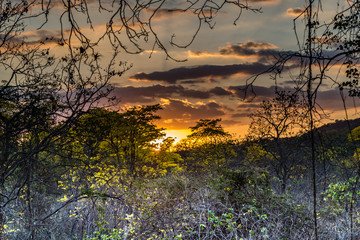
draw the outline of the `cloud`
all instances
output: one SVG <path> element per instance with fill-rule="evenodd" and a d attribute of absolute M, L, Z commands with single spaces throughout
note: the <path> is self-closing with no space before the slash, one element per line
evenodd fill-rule
<path fill-rule="evenodd" d="M 257 102 L 270 99 L 274 97 L 275 97 L 275 93 L 276 87 L 274 86 L 269 87 L 257 86 L 250 86 L 246 87 L 245 85 L 242 85 L 238 86 L 230 86 L 228 89 L 233 92 L 235 96 L 246 101 Z M 288 88 L 279 88 L 278 86 L 278 90 L 284 90 L 289 91 L 292 89 Z"/>
<path fill-rule="evenodd" d="M 155 86 L 145 87 L 135 87 L 131 86 L 123 87 L 115 87 L 112 93 L 112 95 L 116 96 L 121 102 L 122 103 L 148 103 L 157 100 L 161 97 L 165 98 L 167 97 L 171 97 L 173 93 L 177 93 L 182 89 L 177 86 L 173 86 L 167 87 L 159 85 L 153 85 Z"/>
<path fill-rule="evenodd" d="M 156 21 L 167 19 L 176 15 L 186 14 L 189 15 L 189 12 L 182 9 L 174 8 L 175 9 L 165 8 L 157 9 L 151 8 L 147 8 L 146 11 L 149 15 L 149 17 L 152 16 L 152 20 L 158 20 Z"/>
<path fill-rule="evenodd" d="M 194 80 L 187 80 L 181 81 L 181 84 L 200 84 L 210 82 L 217 82 L 213 79 L 198 79 Z"/>
<path fill-rule="evenodd" d="M 176 97 L 198 99 L 209 99 L 215 96 L 227 96 L 232 95 L 232 92 L 226 90 L 220 87 L 216 87 L 209 90 L 203 90 L 205 91 L 183 88 L 185 87 L 178 85 L 168 86 L 156 85 L 152 85 L 154 86 L 138 87 L 129 86 L 123 87 L 115 87 L 112 93 L 112 95 L 117 97 L 122 104 L 129 103 L 134 103 L 145 104 L 158 101 L 161 98 L 169 98 Z"/>
<path fill-rule="evenodd" d="M 287 12 L 286 12 L 288 16 L 296 17 L 300 15 L 302 12 L 303 14 L 304 8 L 297 7 L 295 8 L 291 8 L 287 9 Z"/>
<path fill-rule="evenodd" d="M 50 9 L 67 9 L 66 4 L 66 0 L 64 4 L 64 1 L 51 1 L 47 0 L 45 1 L 41 1 L 43 5 L 44 9 L 50 2 Z M 87 5 L 94 4 L 99 4 L 99 0 L 86 0 L 86 3 L 80 1 L 79 0 L 77 4 L 74 4 L 74 2 L 71 2 L 71 3 L 73 7 L 76 6 L 80 8 L 80 6 L 84 8 L 86 4 Z M 108 8 L 112 6 L 110 5 L 112 2 L 113 1 L 106 0 L 102 1 L 101 0 L 101 5 L 104 9 L 106 7 Z M 114 7 L 113 5 L 112 7 Z M 107 5 L 104 5 L 105 4 Z"/>
<path fill-rule="evenodd" d="M 242 110 L 246 108 L 246 109 L 253 108 L 258 108 L 259 106 L 259 104 L 257 103 L 252 103 L 244 102 L 246 103 L 242 103 L 237 106 L 237 110 L 238 109 Z"/>
<path fill-rule="evenodd" d="M 225 115 L 225 112 L 222 106 L 215 102 L 203 103 L 196 103 L 198 104 L 191 103 L 185 100 L 173 99 L 168 99 L 163 101 L 163 110 L 158 112 L 162 119 L 160 122 L 160 125 L 171 129 L 182 129 L 187 128 L 194 125 L 194 123 L 200 119 L 205 119 L 218 118 Z"/>
<path fill-rule="evenodd" d="M 61 32 L 60 31 L 52 30 L 45 30 L 41 29 L 39 30 L 32 30 L 23 32 L 17 35 L 10 35 L 0 34 L 0 39 L 7 39 L 7 42 L 10 42 L 19 46 L 22 46 L 24 50 L 27 47 L 37 46 L 41 46 L 43 48 L 49 48 L 55 45 L 57 45 L 60 41 Z M 14 45 L 13 48 L 15 49 Z"/>
<path fill-rule="evenodd" d="M 159 126 L 171 129 L 184 129 L 195 125 L 199 119 L 206 119 L 223 118 L 222 125 L 229 126 L 247 124 L 249 120 L 248 116 L 260 107 L 259 103 L 265 100 L 269 100 L 275 97 L 276 86 L 254 86 L 245 93 L 245 85 L 231 86 L 227 88 L 219 87 L 211 88 L 207 90 L 197 90 L 184 88 L 183 86 L 173 85 L 169 86 L 155 85 L 146 87 L 116 87 L 114 91 L 121 100 L 120 104 L 151 104 L 161 102 L 163 109 L 157 113 L 163 118 L 159 122 Z M 319 91 L 317 95 L 317 102 L 326 113 L 334 112 L 343 110 L 343 105 L 337 89 Z M 238 97 L 238 100 L 234 99 L 230 102 L 224 101 L 221 103 L 211 100 L 215 96 L 222 97 Z M 277 87 L 278 90 L 289 91 L 294 91 L 294 89 L 287 87 Z M 347 102 L 349 108 L 353 108 L 352 99 L 348 97 Z M 196 103 L 196 99 L 202 100 Z"/>
<path fill-rule="evenodd" d="M 212 93 L 218 96 L 227 96 L 232 95 L 232 92 L 229 91 L 224 89 L 221 87 L 216 87 L 212 89 L 211 88 L 210 93 Z"/>
<path fill-rule="evenodd" d="M 245 58 L 250 57 L 255 57 L 257 58 L 257 62 L 269 63 L 274 62 L 274 61 L 282 52 L 274 49 L 278 48 L 274 45 L 269 43 L 262 43 L 251 41 L 249 41 L 245 43 L 233 44 L 229 44 L 224 47 L 219 48 L 219 53 L 222 55 L 232 56 L 245 57 Z"/>
<path fill-rule="evenodd" d="M 219 48 L 217 53 L 213 53 L 204 51 L 189 51 L 189 55 L 194 57 L 207 56 L 212 56 L 216 57 L 221 56 L 239 56 L 243 57 L 254 56 L 259 56 L 259 51 L 266 50 L 271 50 L 273 51 L 269 51 L 269 53 L 273 54 L 277 52 L 273 50 L 278 47 L 270 43 L 261 42 L 249 41 L 248 41 L 244 43 L 239 43 L 235 44 L 229 43 L 225 46 Z M 264 51 L 260 53 L 268 53 Z"/>
<path fill-rule="evenodd" d="M 265 49 L 274 49 L 278 48 L 277 46 L 270 43 L 260 42 L 250 41 L 248 41 L 244 43 L 232 44 L 227 44 L 227 46 L 219 48 L 219 52 L 221 53 L 224 51 L 225 51 L 230 48 L 231 49 L 235 48 L 240 49 L 258 49 L 256 50 Z"/>
<path fill-rule="evenodd" d="M 26 43 L 30 44 L 35 43 L 33 44 L 42 42 L 48 44 L 52 43 L 56 43 L 56 44 L 60 42 L 61 32 L 62 31 L 54 30 L 49 30 L 39 29 L 41 30 L 37 30 L 27 31 L 25 32 L 20 35 L 20 39 L 22 37 L 26 39 Z M 65 33 L 67 32 L 66 30 Z"/>
<path fill-rule="evenodd" d="M 241 118 L 248 117 L 251 113 L 251 111 L 245 111 L 247 112 L 236 113 L 231 115 L 232 118 Z M 247 110 L 249 110 L 248 108 Z"/>
<path fill-rule="evenodd" d="M 269 69 L 272 65 L 267 65 L 260 63 L 252 63 L 246 64 L 221 65 L 204 65 L 192 67 L 184 67 L 176 68 L 166 71 L 161 72 L 143 73 L 145 72 L 138 73 L 130 77 L 130 80 L 141 81 L 156 81 L 165 82 L 170 84 L 174 84 L 179 81 L 186 80 L 190 80 L 206 78 L 219 78 L 221 79 L 230 77 L 239 74 L 250 75 L 260 73 Z"/>
<path fill-rule="evenodd" d="M 238 58 L 248 62 L 256 62 L 266 64 L 273 64 L 279 57 L 283 57 L 295 54 L 293 51 L 287 51 L 277 50 L 277 46 L 273 44 L 264 42 L 248 41 L 244 43 L 229 43 L 225 46 L 219 48 L 218 52 L 196 51 L 197 52 L 188 51 L 189 57 L 227 57 Z"/>
<path fill-rule="evenodd" d="M 253 3 L 266 4 L 270 5 L 277 4 L 278 4 L 282 1 L 280 0 L 248 0 L 249 3 Z"/>
<path fill-rule="evenodd" d="M 269 100 L 275 97 L 276 86 L 267 87 L 259 86 L 254 86 L 250 89 L 251 88 L 245 89 L 247 88 L 243 85 L 239 86 L 230 86 L 228 89 L 233 92 L 234 95 L 245 101 L 237 106 L 237 112 L 232 115 L 232 117 L 243 117 L 250 112 L 259 107 L 258 103 L 263 101 Z M 338 89 L 329 89 L 327 90 L 319 90 L 317 94 L 316 101 L 318 110 L 324 109 L 323 110 L 328 112 L 337 111 L 343 110 L 344 106 Z M 347 96 L 346 101 L 348 108 L 354 107 L 354 103 L 359 106 L 360 100 L 356 99 Z M 277 87 L 277 91 L 283 91 L 294 92 L 295 89 L 288 87 Z M 347 95 L 346 91 L 344 95 Z"/>
<path fill-rule="evenodd" d="M 337 89 L 331 89 L 333 90 L 324 91 L 320 91 L 318 94 L 317 98 L 317 102 L 321 108 L 322 108 L 326 111 L 339 111 L 344 110 L 344 106 L 343 102 L 341 98 L 340 91 Z M 354 108 L 359 105 L 360 101 L 359 98 L 355 97 L 355 98 L 350 97 L 346 91 L 344 91 L 345 98 L 346 98 L 345 102 L 348 109 L 353 108 Z"/>

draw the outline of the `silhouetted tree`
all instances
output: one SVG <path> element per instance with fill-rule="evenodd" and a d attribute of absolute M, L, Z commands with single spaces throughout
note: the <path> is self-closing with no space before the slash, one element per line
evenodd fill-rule
<path fill-rule="evenodd" d="M 290 138 L 296 136 L 307 124 L 307 120 L 305 116 L 306 110 L 304 103 L 300 100 L 297 94 L 281 91 L 276 93 L 276 97 L 274 99 L 265 101 L 262 102 L 259 109 L 254 113 L 250 114 L 251 122 L 248 132 L 248 139 L 256 143 L 260 143 L 265 149 L 272 157 L 267 159 L 272 169 L 281 181 L 281 192 L 285 194 L 287 182 L 290 177 L 292 171 L 291 169 L 298 164 L 300 159 L 294 157 L 292 152 L 287 150 L 287 145 L 290 141 Z"/>
<path fill-rule="evenodd" d="M 236 156 L 236 154 L 233 148 L 233 142 L 231 134 L 225 131 L 220 124 L 221 119 L 200 119 L 194 127 L 190 127 L 192 133 L 178 143 L 176 149 L 183 158 L 187 169 L 191 172 L 199 172 L 219 169 L 217 168 L 225 167 L 232 158 Z"/>

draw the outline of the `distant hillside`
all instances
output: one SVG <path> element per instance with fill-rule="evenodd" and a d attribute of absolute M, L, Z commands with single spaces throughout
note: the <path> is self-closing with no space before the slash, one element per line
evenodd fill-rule
<path fill-rule="evenodd" d="M 348 120 L 349 121 L 343 120 L 336 120 L 335 122 L 326 124 L 318 128 L 318 131 L 322 132 L 320 133 L 332 132 L 336 131 L 337 132 L 349 132 L 349 125 L 351 130 L 359 126 L 360 126 L 360 118 L 356 118 L 358 119 Z"/>

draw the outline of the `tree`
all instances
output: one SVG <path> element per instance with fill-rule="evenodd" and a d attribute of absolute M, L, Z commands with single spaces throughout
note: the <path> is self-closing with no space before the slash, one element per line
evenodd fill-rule
<path fill-rule="evenodd" d="M 287 151 L 287 145 L 290 140 L 290 138 L 296 136 L 307 124 L 305 116 L 306 112 L 306 109 L 303 103 L 299 100 L 299 96 L 295 93 L 279 91 L 274 99 L 261 102 L 260 109 L 249 115 L 252 121 L 249 127 L 248 139 L 256 144 L 259 143 L 264 147 L 267 152 L 267 154 L 272 156 L 271 158 L 267 158 L 272 169 L 281 181 L 281 192 L 285 194 L 287 182 L 291 174 L 291 170 L 300 160 L 292 156 L 293 152 Z"/>
<path fill-rule="evenodd" d="M 30 189 L 30 185 L 33 184 L 31 169 L 36 168 L 38 155 L 47 149 L 68 130 L 71 125 L 85 112 L 89 109 L 101 98 L 106 97 L 110 90 L 107 83 L 113 74 L 102 70 L 93 71 L 94 58 L 84 53 L 80 53 L 64 56 L 62 60 L 58 60 L 51 56 L 46 49 L 41 49 L 41 42 L 32 49 L 23 42 L 10 41 L 2 44 L 3 51 L 0 57 L 0 68 L 5 71 L 4 76 L 10 76 L 7 80 L 2 81 L 0 89 L 0 102 L 1 106 L 0 125 L 1 152 L 0 167 L 0 186 L 1 190 L 0 205 L 0 233 L 3 233 L 5 207 L 13 201 L 17 199 L 24 189 Z M 85 74 L 79 72 L 78 63 L 84 68 L 88 67 L 90 77 L 85 77 Z M 10 28 L 11 19 L 4 25 Z M 29 227 L 31 233 L 33 228 Z"/>
<path fill-rule="evenodd" d="M 107 164 L 115 166 L 118 172 L 125 170 L 133 177 L 137 177 L 142 176 L 146 172 L 143 168 L 145 167 L 155 148 L 155 141 L 160 139 L 165 135 L 162 128 L 158 128 L 153 122 L 161 117 L 154 113 L 162 108 L 159 104 L 147 106 L 134 107 L 127 109 L 122 113 L 101 108 L 94 109 L 80 119 L 75 127 L 71 130 L 64 150 L 73 155 L 64 154 L 65 159 L 73 158 L 75 162 L 80 161 L 87 165 Z"/>
<path fill-rule="evenodd" d="M 349 92 L 352 97 L 356 95 L 354 89 L 357 84 L 357 72 L 354 67 L 353 63 L 357 61 L 359 56 L 359 50 L 357 40 L 359 36 L 358 25 L 358 17 L 359 1 L 348 1 L 346 8 L 334 16 L 330 23 L 322 25 L 318 21 L 321 8 L 321 1 L 310 0 L 306 2 L 306 7 L 300 16 L 304 16 L 306 23 L 306 41 L 299 48 L 300 57 L 305 60 L 302 70 L 305 84 L 308 109 L 309 123 L 312 154 L 311 160 L 312 164 L 313 194 L 313 209 L 314 223 L 315 239 L 318 239 L 317 224 L 317 201 L 316 178 L 316 162 L 315 139 L 314 133 L 316 129 L 314 124 L 316 112 L 316 99 L 319 88 L 323 83 L 326 78 L 333 79 L 327 73 L 329 69 L 335 65 L 347 65 L 348 70 L 345 72 L 350 81 L 340 82 L 334 81 L 340 88 L 340 92 L 345 87 L 349 87 Z M 353 239 L 352 232 L 350 238 Z M 324 41 L 315 41 L 319 39 Z M 331 49 L 331 54 L 328 54 Z"/>
<path fill-rule="evenodd" d="M 294 26 L 298 47 L 298 52 L 287 53 L 279 57 L 279 60 L 270 71 L 275 69 L 273 79 L 278 79 L 279 74 L 285 69 L 284 66 L 292 60 L 298 61 L 300 65 L 299 75 L 294 80 L 295 90 L 303 95 L 306 100 L 308 125 L 309 135 L 309 144 L 311 151 L 311 156 L 310 158 L 312 173 L 313 204 L 314 234 L 315 239 L 318 239 L 317 209 L 317 180 L 316 171 L 317 155 L 315 143 L 315 136 L 316 128 L 315 123 L 320 115 L 321 110 L 318 106 L 317 102 L 317 98 L 320 86 L 323 86 L 325 79 L 331 79 L 341 90 L 345 87 L 350 87 L 350 94 L 355 93 L 351 90 L 357 83 L 357 71 L 352 67 L 353 60 L 357 60 L 359 51 L 357 42 L 358 36 L 358 1 L 346 1 L 347 7 L 339 13 L 329 22 L 320 24 L 319 19 L 322 9 L 322 0 L 306 0 L 304 9 L 294 20 Z M 343 83 L 336 80 L 328 74 L 330 68 L 341 65 L 348 65 L 348 69 L 347 74 L 350 78 L 350 82 L 346 81 Z M 304 20 L 300 23 L 305 25 L 302 28 L 304 35 L 299 37 L 297 24 L 299 19 Z"/>
<path fill-rule="evenodd" d="M 162 128 L 158 128 L 153 122 L 161 117 L 153 113 L 161 109 L 161 105 L 149 105 L 151 106 L 138 107 L 134 107 L 129 109 L 122 115 L 123 121 L 120 126 L 119 130 L 124 138 L 124 144 L 123 149 L 125 156 L 125 160 L 128 167 L 131 175 L 135 177 L 143 175 L 142 166 L 148 155 L 147 151 L 154 147 L 154 141 L 165 136 Z"/>
<path fill-rule="evenodd" d="M 222 167 L 226 167 L 228 163 L 236 154 L 233 148 L 233 142 L 231 134 L 225 131 L 219 123 L 222 119 L 200 119 L 194 127 L 190 127 L 192 133 L 178 143 L 175 150 L 183 157 L 187 169 L 191 172 L 199 172 L 218 169 Z"/>
<path fill-rule="evenodd" d="M 169 172 L 182 172 L 183 170 L 181 166 L 183 162 L 183 160 L 179 154 L 173 151 L 175 139 L 171 137 L 167 137 L 161 142 L 158 150 L 153 151 L 153 158 L 149 167 L 151 167 L 152 168 L 153 176 L 162 176 Z"/>
<path fill-rule="evenodd" d="M 66 1 L 2 0 L 0 4 L 0 66 L 2 78 L 0 86 L 0 157 L 0 238 L 4 238 L 4 225 L 9 204 L 18 199 L 22 191 L 27 188 L 31 197 L 30 185 L 34 184 L 35 179 L 31 177 L 32 173 L 27 169 L 36 169 L 40 160 L 38 156 L 48 151 L 77 121 L 87 111 L 97 105 L 99 100 L 107 96 L 111 89 L 109 84 L 112 77 L 122 75 L 130 66 L 118 58 L 120 52 L 140 53 L 143 49 L 138 41 L 152 41 L 154 50 L 157 46 L 164 51 L 167 57 L 172 58 L 168 52 L 163 40 L 159 37 L 154 29 L 152 21 L 160 11 L 167 10 L 165 0 L 131 1 L 76 1 L 70 0 Z M 244 3 L 229 1 L 211 1 L 207 0 L 201 3 L 188 1 L 182 10 L 193 13 L 197 18 L 199 27 L 186 45 L 177 44 L 173 35 L 171 45 L 177 47 L 185 47 L 192 43 L 203 23 L 213 26 L 213 18 L 224 6 L 230 4 L 242 9 L 256 10 L 249 7 L 245 0 Z M 95 21 L 90 10 L 94 5 L 105 15 L 104 30 L 100 37 L 96 39 L 85 31 L 87 27 L 94 30 Z M 56 35 L 37 39 L 30 38 L 26 33 L 33 31 L 38 33 L 50 26 L 56 26 L 53 16 L 58 16 L 59 29 L 55 29 Z M 112 46 L 113 52 L 104 58 L 100 53 L 102 44 L 106 42 Z M 36 224 L 28 227 L 29 233 L 25 238 L 33 238 Z M 61 50 L 55 53 L 46 43 L 55 43 Z M 37 224 L 47 216 L 33 216 Z M 125 35 L 127 39 L 120 38 L 120 35 Z M 46 215 L 52 215 L 55 210 Z M 33 27 L 32 23 L 39 23 Z"/>

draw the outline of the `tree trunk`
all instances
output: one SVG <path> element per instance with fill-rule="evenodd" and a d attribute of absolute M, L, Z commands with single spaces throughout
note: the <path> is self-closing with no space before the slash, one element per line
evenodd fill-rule
<path fill-rule="evenodd" d="M 319 239 L 318 238 L 318 234 L 317 211 L 317 194 L 316 173 L 316 159 L 315 152 L 314 119 L 313 112 L 314 108 L 313 99 L 313 92 L 312 88 L 313 82 L 312 68 L 313 62 L 313 57 L 312 53 L 313 49 L 312 47 L 313 41 L 313 36 L 312 32 L 313 28 L 313 4 L 314 0 L 309 0 L 308 12 L 307 21 L 308 32 L 307 41 L 307 50 L 309 55 L 307 87 L 307 96 L 309 113 L 310 121 L 310 130 L 311 152 L 312 178 L 313 198 L 313 208 L 314 228 L 314 232 L 315 240 Z"/>
<path fill-rule="evenodd" d="M 32 168 L 30 163 L 30 166 L 28 166 L 28 173 L 26 185 L 26 190 L 27 208 L 28 214 L 26 224 L 27 232 L 31 232 L 31 234 L 28 239 L 34 239 L 33 232 L 33 216 L 32 201 L 31 190 L 32 180 L 31 175 L 32 173 L 31 168 Z"/>

